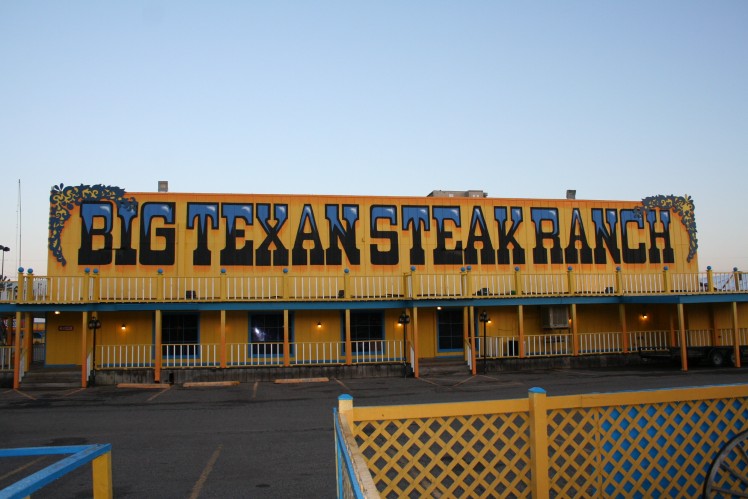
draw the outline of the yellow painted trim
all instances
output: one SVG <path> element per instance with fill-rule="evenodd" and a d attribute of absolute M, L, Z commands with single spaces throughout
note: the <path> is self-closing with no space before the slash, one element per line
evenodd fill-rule
<path fill-rule="evenodd" d="M 405 419 L 439 417 L 466 416 L 489 414 L 504 414 L 520 412 L 528 412 L 530 402 L 526 399 L 514 399 L 498 401 L 461 402 L 451 403 L 441 403 L 410 405 L 370 407 L 356 407 L 352 409 L 352 421 L 374 421 L 396 419 Z"/>
<path fill-rule="evenodd" d="M 94 499 L 111 499 L 113 496 L 112 465 L 111 452 L 106 452 L 92 461 L 93 495 Z"/>

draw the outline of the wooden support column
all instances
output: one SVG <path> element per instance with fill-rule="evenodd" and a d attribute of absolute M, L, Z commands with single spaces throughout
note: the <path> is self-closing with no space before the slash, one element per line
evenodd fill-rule
<path fill-rule="evenodd" d="M 155 383 L 159 383 L 161 379 L 162 359 L 162 314 L 161 310 L 155 310 L 155 323 L 154 354 L 155 358 L 154 379 Z"/>
<path fill-rule="evenodd" d="M 27 353 L 25 359 L 24 373 L 29 371 L 33 359 L 33 337 L 34 327 L 32 314 L 27 312 L 24 317 L 25 334 L 24 337 L 24 348 Z"/>
<path fill-rule="evenodd" d="M 290 314 L 288 309 L 284 309 L 283 315 L 284 319 L 284 344 L 283 363 L 285 367 L 290 366 L 290 329 L 289 318 Z"/>
<path fill-rule="evenodd" d="M 463 309 L 463 344 L 468 344 L 470 339 L 469 313 L 469 307 L 465 306 Z M 472 350 L 468 345 L 468 349 L 464 350 L 463 359 L 467 361 L 468 351 L 469 348 L 472 352 Z"/>
<path fill-rule="evenodd" d="M 414 367 L 414 377 L 417 378 L 419 377 L 419 352 L 418 329 L 418 308 L 413 306 L 412 310 L 412 314 L 411 322 L 413 325 L 412 329 L 414 348 L 414 357 L 413 361 Z"/>
<path fill-rule="evenodd" d="M 220 312 L 220 367 L 224 370 L 227 366 L 227 361 L 226 338 L 226 310 L 222 309 Z"/>
<path fill-rule="evenodd" d="M 21 357 L 21 320 L 22 316 L 21 312 L 16 312 L 16 316 L 14 336 L 14 367 L 13 388 L 17 390 L 20 386 L 20 371 L 21 365 L 20 361 Z"/>
<path fill-rule="evenodd" d="M 731 302 L 732 314 L 733 338 L 734 347 L 735 367 L 741 367 L 740 340 L 738 322 L 737 302 Z"/>
<path fill-rule="evenodd" d="M 619 318 L 622 334 L 622 349 L 623 353 L 628 353 L 630 348 L 627 328 L 626 309 L 626 305 L 622 303 L 618 305 L 619 311 Z"/>
<path fill-rule="evenodd" d="M 350 309 L 345 309 L 345 339 L 346 365 L 352 365 L 352 351 L 351 330 Z"/>
<path fill-rule="evenodd" d="M 684 312 L 684 307 L 682 303 L 677 303 L 678 323 L 680 341 L 681 365 L 681 370 L 685 372 L 688 370 L 687 355 L 687 345 L 685 325 Z"/>
<path fill-rule="evenodd" d="M 525 341 L 524 320 L 523 305 L 518 305 L 517 314 L 518 312 L 518 324 L 519 358 L 525 358 L 526 354 L 525 347 Z"/>
<path fill-rule="evenodd" d="M 81 387 L 85 389 L 88 385 L 88 365 L 87 361 L 88 355 L 88 312 L 84 311 L 82 314 L 81 331 Z"/>
<path fill-rule="evenodd" d="M 710 328 L 711 346 L 721 346 L 719 331 L 718 331 L 714 309 L 714 304 L 707 304 L 708 309 L 708 313 Z"/>
<path fill-rule="evenodd" d="M 579 356 L 579 340 L 577 322 L 577 311 L 576 304 L 572 303 L 570 307 L 571 309 L 571 316 L 572 348 L 572 356 Z"/>
<path fill-rule="evenodd" d="M 476 335 L 475 328 L 474 310 L 474 306 L 468 306 L 468 322 L 470 333 L 470 348 L 472 357 L 471 362 L 471 374 L 476 376 L 477 372 L 477 362 L 476 343 L 475 339 Z"/>

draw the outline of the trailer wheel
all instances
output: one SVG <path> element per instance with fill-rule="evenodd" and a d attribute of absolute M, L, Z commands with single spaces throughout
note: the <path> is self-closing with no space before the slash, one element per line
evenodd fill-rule
<path fill-rule="evenodd" d="M 723 352 L 717 349 L 713 349 L 709 352 L 708 359 L 712 366 L 717 367 L 722 367 L 725 362 L 725 357 Z"/>
<path fill-rule="evenodd" d="M 748 493 L 748 431 L 743 431 L 731 439 L 719 452 L 710 466 L 704 485 L 704 497 L 708 499 L 716 497 L 746 497 Z"/>

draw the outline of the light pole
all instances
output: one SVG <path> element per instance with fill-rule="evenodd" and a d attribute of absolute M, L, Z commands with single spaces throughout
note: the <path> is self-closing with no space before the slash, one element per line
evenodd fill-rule
<path fill-rule="evenodd" d="M 4 263 L 5 253 L 11 250 L 10 249 L 9 247 L 0 245 L 0 251 L 2 251 L 2 269 L 0 273 L 3 287 L 3 291 L 5 288 L 5 282 L 4 267 Z"/>
<path fill-rule="evenodd" d="M 479 316 L 479 321 L 483 323 L 483 340 L 482 344 L 483 358 L 483 374 L 487 374 L 487 346 L 486 342 L 487 336 L 487 324 L 490 320 L 486 311 L 482 311 Z"/>
<path fill-rule="evenodd" d="M 101 328 L 101 323 L 99 319 L 94 315 L 88 322 L 88 328 L 93 330 L 93 345 L 92 364 L 92 368 L 90 376 L 91 382 L 91 386 L 95 386 L 95 367 L 96 359 L 95 361 L 96 353 L 96 333 L 97 329 Z"/>
<path fill-rule="evenodd" d="M 411 321 L 409 316 L 404 310 L 399 317 L 398 322 L 403 328 L 403 377 L 407 377 L 408 372 L 407 365 L 407 356 L 406 351 L 407 345 L 406 341 L 407 333 L 407 325 Z"/>

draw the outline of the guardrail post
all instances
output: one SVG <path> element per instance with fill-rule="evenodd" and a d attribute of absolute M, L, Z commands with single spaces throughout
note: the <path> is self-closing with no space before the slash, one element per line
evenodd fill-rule
<path fill-rule="evenodd" d="M 669 270 L 668 266 L 664 266 L 662 275 L 663 281 L 663 290 L 666 294 L 671 292 L 671 288 L 669 276 Z"/>
<path fill-rule="evenodd" d="M 574 281 L 573 268 L 572 266 L 568 266 L 567 271 L 567 281 L 568 293 L 571 295 L 576 294 L 575 285 Z"/>
<path fill-rule="evenodd" d="M 615 280 L 616 291 L 616 295 L 620 296 L 623 295 L 623 287 L 622 274 L 621 267 L 617 265 L 616 269 Z"/>
<path fill-rule="evenodd" d="M 220 299 L 225 302 L 227 298 L 227 280 L 226 269 L 221 269 L 219 281 L 220 281 Z"/>
<path fill-rule="evenodd" d="M 739 273 L 737 266 L 733 268 L 735 287 L 735 291 L 740 291 L 740 271 Z"/>
<path fill-rule="evenodd" d="M 25 284 L 24 271 L 23 267 L 18 267 L 17 289 L 17 293 L 16 302 L 22 303 L 26 302 Z"/>
<path fill-rule="evenodd" d="M 711 266 L 707 266 L 707 288 L 706 292 L 710 293 L 714 292 L 715 287 L 714 286 L 714 282 L 713 271 Z"/>
<path fill-rule="evenodd" d="M 541 388 L 534 387 L 529 390 L 530 459 L 531 475 L 531 496 L 536 499 L 549 499 L 548 451 L 547 416 L 547 404 L 546 391 Z"/>
<path fill-rule="evenodd" d="M 106 452 L 92 461 L 93 495 L 94 499 L 112 499 L 113 495 L 112 469 L 111 452 Z"/>
<path fill-rule="evenodd" d="M 514 280 L 515 294 L 519 296 L 523 294 L 522 290 L 521 273 L 520 268 L 519 266 L 515 266 L 514 271 Z"/>
<path fill-rule="evenodd" d="M 471 269 L 471 266 L 461 268 L 462 293 L 462 297 L 470 297 L 472 294 L 472 283 L 470 278 L 469 273 Z"/>
<path fill-rule="evenodd" d="M 92 302 L 99 302 L 100 298 L 100 289 L 99 270 L 94 268 L 93 273 L 93 291 Z"/>
<path fill-rule="evenodd" d="M 162 302 L 164 299 L 164 275 L 162 269 L 157 269 L 157 282 L 156 280 L 157 287 L 157 301 Z"/>

